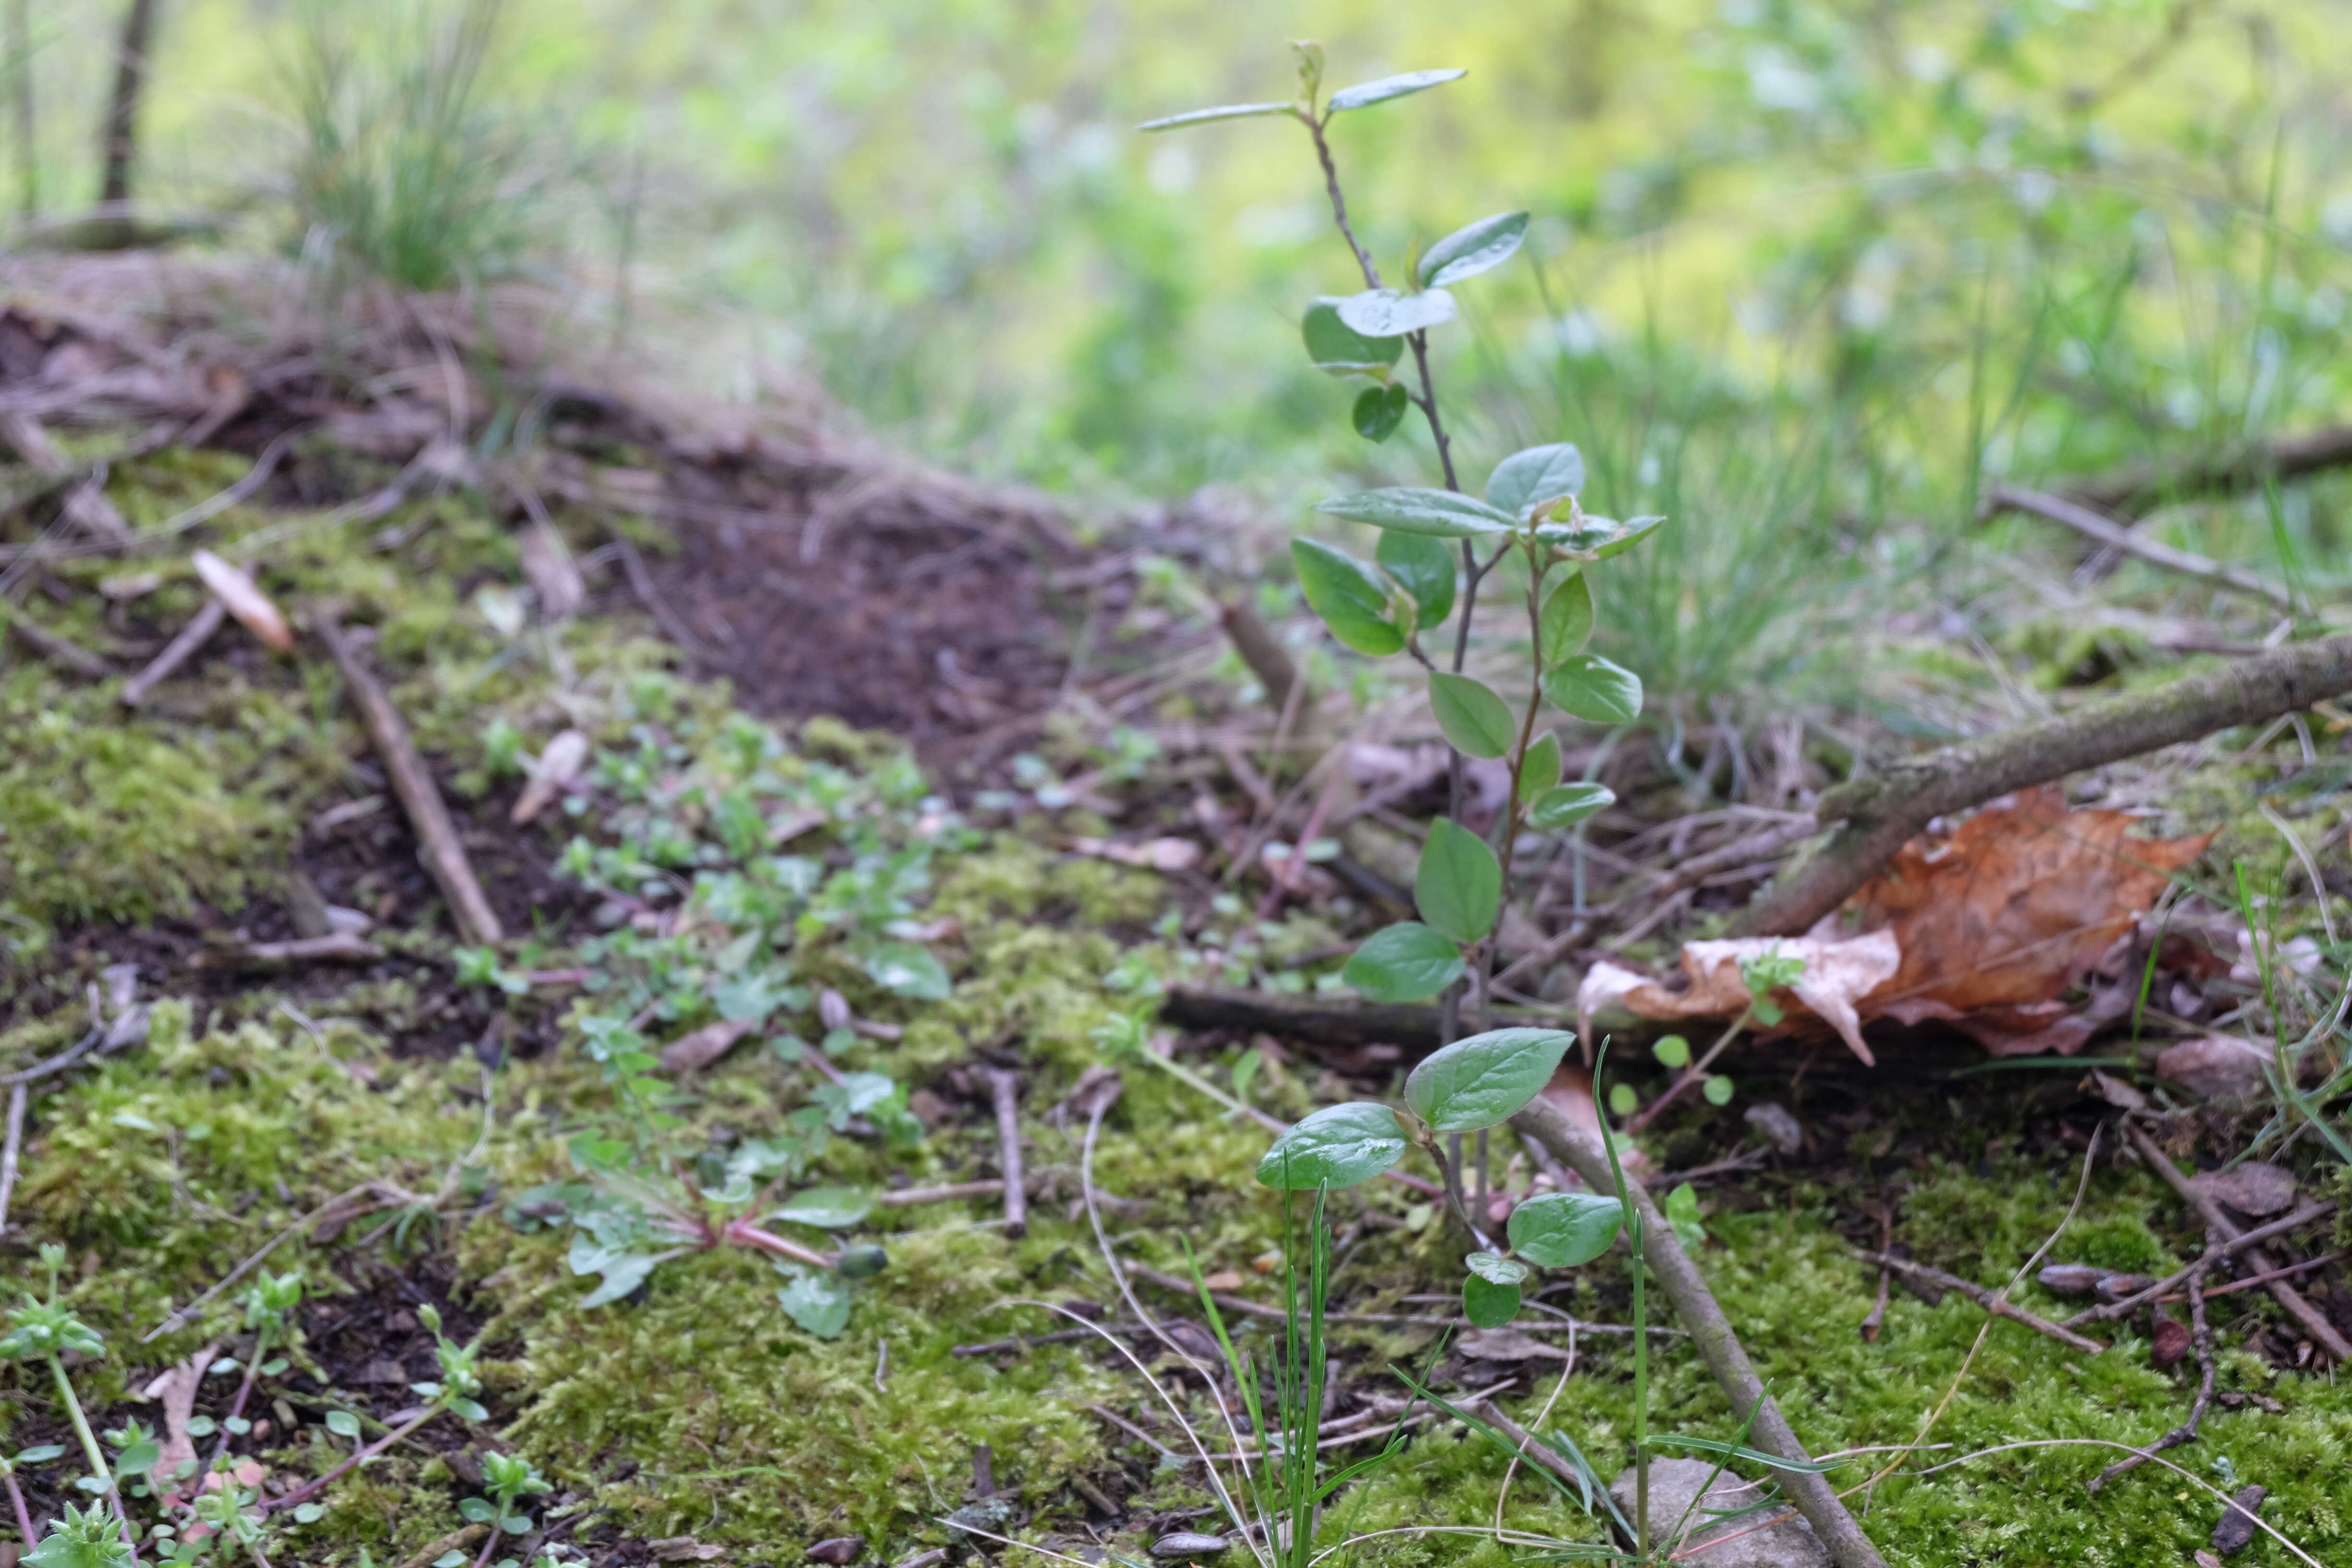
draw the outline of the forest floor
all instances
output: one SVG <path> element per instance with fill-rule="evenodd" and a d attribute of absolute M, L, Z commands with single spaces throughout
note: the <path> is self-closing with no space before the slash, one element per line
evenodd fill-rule
<path fill-rule="evenodd" d="M 1186 510 L 1104 520 L 927 471 L 824 429 L 634 402 L 544 371 L 543 323 L 375 299 L 329 331 L 247 279 L 131 259 L 16 276 L 0 330 L 0 395 L 49 425 L 66 469 L 15 468 L 0 574 L 16 626 L 0 695 L 0 1082 L 68 1056 L 28 1082 L 0 1246 L 9 1283 L 38 1290 L 42 1246 L 65 1247 L 62 1296 L 106 1341 L 69 1370 L 100 1430 L 156 1432 L 166 1460 L 229 1440 L 262 1510 L 394 1428 L 407 1434 L 271 1540 L 277 1563 L 474 1561 L 486 1455 L 520 1453 L 548 1479 L 509 1553 L 523 1562 L 936 1563 L 1014 1537 L 1092 1563 L 1224 1525 L 1178 1414 L 1223 1448 L 1207 1388 L 1136 1327 L 1110 1258 L 1174 1340 L 1214 1360 L 1188 1255 L 1250 1345 L 1273 1342 L 1285 1215 L 1252 1175 L 1266 1130 L 1337 1100 L 1392 1096 L 1417 1042 L 1180 1026 L 1179 992 L 1320 999 L 1396 882 L 1357 841 L 1299 871 L 1259 852 L 1307 812 L 1307 764 L 1343 721 L 1265 704 L 1184 575 L 1215 564 L 1214 521 Z M 2326 1000 L 2338 964 L 2344 722 L 2325 712 L 2077 784 L 2077 804 L 2136 798 L 2204 844 L 2171 903 L 2196 952 L 2151 927 L 2116 1010 L 2078 971 L 2037 1017 L 2094 1016 L 2073 1058 L 1988 1055 L 1948 1019 L 1873 1023 L 1874 1068 L 1824 1031 L 1736 1046 L 1727 1107 L 1693 1098 L 1640 1139 L 1645 1169 L 1694 1189 L 1699 1264 L 1746 1348 L 1891 1563 L 2149 1564 L 2208 1551 L 2227 1491 L 2267 1488 L 2261 1518 L 2317 1562 L 2352 1551 L 2352 1397 L 2322 1346 L 2263 1288 L 2209 1298 L 2215 1394 L 2197 1440 L 2091 1494 L 2086 1480 L 2188 1416 L 2200 1376 L 2174 1309 L 2090 1325 L 2092 1355 L 1854 1257 L 1891 1247 L 2054 1319 L 2082 1308 L 2021 1266 L 2161 1276 L 2196 1256 L 2206 1223 L 2131 1152 L 2125 1116 L 2189 1169 L 2281 1169 L 2288 1197 L 2246 1197 L 2242 1221 L 2336 1200 L 2278 1251 L 2306 1303 L 2352 1333 L 2352 1187 L 2322 1136 L 2289 1136 L 2266 1095 L 2203 1094 L 2155 1070 L 2164 1047 L 2221 1032 L 2274 977 Z M 1593 1268 L 1549 1274 L 1512 1331 L 1461 1332 L 1458 1238 L 1423 1189 L 1380 1182 L 1336 1196 L 1330 1429 L 1370 1451 L 1404 1406 L 1395 1365 L 1567 1433 L 1613 1474 L 1633 1433 L 1625 1277 Z M 123 685 L 207 604 L 192 545 L 236 565 L 301 626 L 341 625 L 412 730 L 498 931 L 467 930 L 337 665 L 311 637 L 278 654 L 234 620 L 134 709 Z M 1782 818 L 1829 777 L 1801 737 L 1733 791 L 1726 740 L 1693 741 L 1689 781 L 1627 749 L 1593 864 L 1639 869 Z M 1422 1408 L 1410 1444 L 1349 1503 L 1354 1531 L 1495 1526 L 1592 1542 L 1605 1533 L 1470 1432 Z M 74 1499 L 75 1440 L 54 1387 L 30 1362 L 0 1369 L 0 1447 L 65 1451 L 17 1474 L 37 1522 Z M 1440 788 L 1409 734 L 1368 749 L 1365 819 L 1407 839 Z M 1653 1426 L 1713 1431 L 1738 1421 L 1684 1339 L 1654 1345 Z M 262 1356 L 239 1292 L 289 1269 L 307 1293 L 241 1412 L 239 1362 Z M 1608 951 L 1612 962 L 1671 969 L 1677 935 L 1706 935 L 1761 870 Z M 1494 1534 L 1389 1533 L 1354 1550 L 1386 1565 L 1512 1556 Z M 448 1343 L 479 1345 L 479 1415 L 438 1411 L 436 1314 Z M 2232 864 L 2286 865 L 2252 932 L 2229 923 Z M 1027 1173 L 1025 1225 L 1008 1235 L 1000 1114 L 1008 1098 Z M 1487 1178 L 1500 1205 L 1555 1178 L 1499 1140 Z M 1529 980 L 1528 1014 L 1567 1020 L 1573 975 Z M 871 1243 L 887 1263 L 856 1279 L 806 1261 Z M 131 530 L 127 546 L 75 529 L 94 494 Z M 1626 1075 L 1645 1099 L 1670 1076 L 1640 1052 Z M 2297 1560 L 2264 1537 L 2245 1561 Z"/>

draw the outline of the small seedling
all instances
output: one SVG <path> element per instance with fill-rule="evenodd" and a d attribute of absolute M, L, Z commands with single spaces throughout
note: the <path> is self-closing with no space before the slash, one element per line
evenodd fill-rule
<path fill-rule="evenodd" d="M 482 1471 L 489 1494 L 488 1498 L 469 1498 L 460 1502 L 459 1512 L 470 1522 L 492 1526 L 476 1562 L 476 1568 L 486 1568 L 502 1534 L 511 1536 L 524 1535 L 533 1527 L 530 1518 L 515 1507 L 521 1497 L 551 1491 L 551 1484 L 523 1457 L 492 1451 L 483 1457 Z"/>

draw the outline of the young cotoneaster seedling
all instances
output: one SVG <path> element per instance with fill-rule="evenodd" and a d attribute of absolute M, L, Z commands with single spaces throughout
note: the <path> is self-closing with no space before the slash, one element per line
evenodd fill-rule
<path fill-rule="evenodd" d="M 1389 1003 L 1443 997 L 1444 1036 L 1454 1035 L 1465 998 L 1476 1033 L 1492 1020 L 1487 982 L 1520 831 L 1565 831 L 1613 802 L 1613 794 L 1594 782 L 1563 782 L 1557 736 L 1538 731 L 1545 702 L 1584 721 L 1622 727 L 1638 721 L 1644 699 L 1640 677 L 1586 649 L 1598 621 L 1591 572 L 1657 531 L 1662 517 L 1614 521 L 1582 510 L 1584 464 L 1576 447 L 1560 442 L 1523 449 L 1494 465 L 1479 498 L 1463 493 L 1430 367 L 1426 335 L 1458 313 L 1451 289 L 1507 262 L 1523 243 L 1529 215 L 1517 211 L 1484 217 L 1404 258 L 1404 288 L 1389 286 L 1351 225 L 1326 130 L 1334 118 L 1456 80 L 1462 70 L 1412 71 L 1322 96 L 1323 50 L 1297 44 L 1298 93 L 1291 102 L 1230 105 L 1147 122 L 1147 132 L 1241 117 L 1288 116 L 1309 132 L 1337 224 L 1362 274 L 1362 291 L 1310 301 L 1301 329 L 1311 359 L 1330 375 L 1368 382 L 1350 416 L 1361 434 L 1384 440 L 1412 407 L 1424 416 L 1441 470 L 1443 488 L 1388 487 L 1326 500 L 1318 511 L 1374 526 L 1381 534 L 1370 562 L 1311 540 L 1295 540 L 1291 552 L 1307 601 L 1342 645 L 1374 658 L 1405 653 L 1423 666 L 1432 713 L 1453 752 L 1450 813 L 1433 821 L 1418 863 L 1413 897 L 1421 920 L 1393 924 L 1366 940 L 1342 974 L 1362 994 Z M 1516 567 L 1528 628 L 1529 689 L 1522 710 L 1464 670 L 1481 583 L 1507 563 Z M 1486 837 L 1461 826 L 1465 759 L 1500 760 L 1510 780 L 1504 809 Z M 1480 1229 L 1458 1194 L 1459 1149 L 1444 1162 L 1454 1213 L 1476 1237 Z M 1518 1031 L 1488 1054 L 1542 1053 L 1541 1031 Z M 1452 624 L 1451 647 L 1433 658 L 1422 640 Z M 1399 379 L 1405 349 L 1412 354 L 1412 382 Z M 1475 1166 L 1484 1195 L 1484 1142 Z"/>

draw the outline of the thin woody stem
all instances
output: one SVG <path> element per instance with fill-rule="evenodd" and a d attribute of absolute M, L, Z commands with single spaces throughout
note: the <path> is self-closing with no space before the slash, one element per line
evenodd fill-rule
<path fill-rule="evenodd" d="M 1359 241 L 1349 223 L 1335 163 L 1324 132 L 1325 120 L 1301 112 L 1299 117 L 1310 132 L 1326 180 L 1327 191 L 1339 229 L 1349 245 L 1360 265 L 1368 288 L 1377 289 L 1382 286 L 1376 266 L 1366 247 Z"/>

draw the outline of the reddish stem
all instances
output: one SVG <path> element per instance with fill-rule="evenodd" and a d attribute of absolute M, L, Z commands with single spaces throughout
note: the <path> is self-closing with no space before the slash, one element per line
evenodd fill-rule
<path fill-rule="evenodd" d="M 739 1218 L 729 1222 L 720 1234 L 720 1239 L 728 1243 L 766 1252 L 813 1267 L 830 1269 L 838 1262 L 835 1257 L 814 1250 L 764 1230 L 747 1219 Z"/>
<path fill-rule="evenodd" d="M 266 1501 L 261 1505 L 266 1513 L 303 1503 L 340 1477 L 382 1453 L 397 1442 L 406 1437 L 442 1412 L 442 1407 L 436 1405 L 425 1410 L 403 1426 L 391 1431 L 376 1442 L 359 1451 L 324 1475 L 278 1498 Z"/>
<path fill-rule="evenodd" d="M 13 1467 L 0 1476 L 5 1482 L 10 1500 L 27 1555 L 31 1553 L 37 1544 L 36 1534 L 23 1494 L 16 1481 Z"/>

